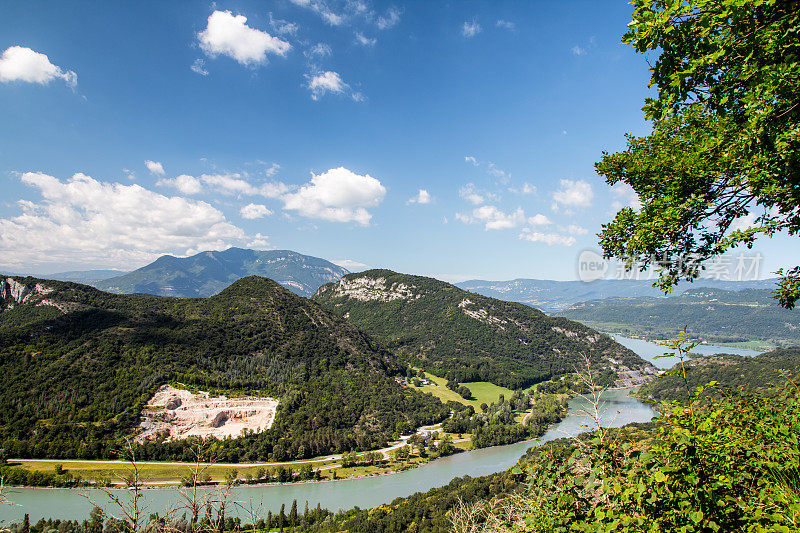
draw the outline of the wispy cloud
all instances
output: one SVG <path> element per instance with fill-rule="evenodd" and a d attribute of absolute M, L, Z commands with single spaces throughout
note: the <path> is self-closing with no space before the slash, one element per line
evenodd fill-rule
<path fill-rule="evenodd" d="M 465 21 L 462 26 L 461 32 L 462 36 L 467 38 L 471 38 L 479 34 L 482 30 L 480 25 L 475 18 L 471 22 Z"/>

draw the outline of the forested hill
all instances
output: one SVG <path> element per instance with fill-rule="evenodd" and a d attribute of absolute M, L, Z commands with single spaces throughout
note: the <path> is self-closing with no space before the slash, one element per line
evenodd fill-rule
<path fill-rule="evenodd" d="M 115 295 L 74 283 L 0 277 L 0 372 L 4 377 L 0 393 L 0 445 L 12 456 L 67 457 L 99 457 L 112 455 L 114 440 L 130 431 L 145 404 L 160 384 L 177 382 L 207 390 L 238 391 L 280 398 L 274 427 L 263 434 L 223 442 L 225 459 L 286 459 L 381 445 L 396 431 L 443 419 L 450 412 L 436 399 L 399 387 L 391 376 L 402 371 L 391 354 L 376 347 L 368 336 L 340 317 L 264 278 L 248 277 L 237 281 L 218 295 L 207 299 L 182 299 L 140 295 Z M 182 457 L 182 443 L 142 449 L 142 457 Z"/>
<path fill-rule="evenodd" d="M 338 280 L 349 271 L 326 260 L 287 250 L 262 251 L 236 248 L 230 248 L 224 251 L 205 251 L 189 257 L 181 258 L 168 255 L 160 257 L 152 263 L 129 273 L 108 279 L 99 280 L 90 284 L 96 287 L 113 293 L 145 293 L 165 296 L 206 297 L 216 294 L 238 279 L 252 275 L 266 277 L 274 280 L 293 292 L 302 296 L 310 296 L 322 284 Z"/>
<path fill-rule="evenodd" d="M 688 324 L 691 334 L 710 342 L 764 341 L 779 344 L 800 344 L 800 311 L 781 308 L 772 297 L 772 291 L 765 289 L 748 289 L 737 291 L 705 288 L 689 290 L 678 296 L 666 298 L 610 298 L 577 304 L 562 312 L 567 317 L 607 331 L 661 339 L 673 337 Z"/>
<path fill-rule="evenodd" d="M 793 386 L 789 380 L 797 381 L 800 376 L 800 346 L 773 350 L 755 357 L 750 357 L 728 354 L 723 354 L 695 358 L 685 363 L 685 381 L 679 365 L 647 384 L 641 386 L 637 393 L 637 397 L 661 401 L 674 400 L 685 402 L 690 398 L 687 389 L 693 392 L 700 386 L 704 386 L 713 381 L 717 381 L 717 387 L 704 392 L 704 394 L 718 395 L 732 391 L 765 394 L 775 394 L 781 391 L 787 386 Z"/>
<path fill-rule="evenodd" d="M 583 364 L 581 355 L 588 354 L 594 364 L 610 370 L 624 365 L 631 369 L 648 369 L 652 367 L 634 353 L 594 330 L 563 318 L 550 317 L 539 311 L 523 304 L 507 302 L 467 292 L 450 284 L 426 277 L 399 274 L 388 270 L 371 270 L 345 276 L 340 282 L 325 285 L 318 290 L 313 299 L 348 319 L 414 364 L 436 374 L 458 382 L 487 381 L 510 388 L 521 388 L 557 375 L 572 372 Z"/>

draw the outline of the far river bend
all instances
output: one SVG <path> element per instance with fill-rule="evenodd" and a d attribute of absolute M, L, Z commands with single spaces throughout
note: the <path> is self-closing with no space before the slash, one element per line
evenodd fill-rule
<path fill-rule="evenodd" d="M 581 412 L 585 402 L 579 397 L 570 402 L 568 416 L 553 427 L 539 440 L 466 452 L 435 460 L 423 466 L 395 474 L 330 482 L 251 486 L 236 488 L 231 498 L 239 502 L 250 502 L 260 509 L 259 516 L 265 517 L 268 511 L 278 512 L 283 503 L 289 508 L 293 500 L 297 500 L 301 511 L 307 500 L 310 507 L 320 505 L 333 511 L 355 507 L 368 508 L 387 503 L 397 498 L 444 485 L 454 478 L 466 475 L 477 477 L 501 471 L 511 467 L 531 446 L 584 431 L 589 421 Z M 0 523 L 19 521 L 27 512 L 34 523 L 41 518 L 86 519 L 92 506 L 79 489 L 13 489 L 8 498 L 16 505 L 12 506 L 0 505 Z M 628 396 L 630 389 L 604 392 L 605 404 L 603 410 L 604 425 L 617 427 L 633 422 L 647 422 L 656 414 L 651 406 Z M 147 507 L 144 516 L 176 507 L 179 496 L 174 488 L 145 489 L 143 498 Z M 619 342 L 660 367 L 672 366 L 668 359 L 652 359 L 666 350 L 662 347 L 645 341 L 615 336 Z M 754 355 L 759 352 L 709 346 L 702 346 L 702 353 L 737 353 L 743 355 Z M 108 501 L 105 495 L 96 490 L 88 491 L 100 505 Z M 250 518 L 242 512 L 238 513 L 243 519 Z M 227 515 L 236 516 L 232 508 Z M 105 508 L 114 512 L 109 503 Z"/>

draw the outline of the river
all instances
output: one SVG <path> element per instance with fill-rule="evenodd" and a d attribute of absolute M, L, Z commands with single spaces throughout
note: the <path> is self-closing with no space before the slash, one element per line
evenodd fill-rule
<path fill-rule="evenodd" d="M 615 334 L 610 334 L 616 341 L 638 354 L 641 357 L 649 361 L 659 368 L 666 369 L 679 362 L 679 358 L 676 356 L 655 358 L 666 353 L 675 353 L 661 345 L 647 341 L 638 339 L 630 338 Z M 725 353 L 746 356 L 754 356 L 758 355 L 762 352 L 741 348 L 707 345 L 698 345 L 691 351 L 693 353 L 705 356 L 721 353 Z"/>
<path fill-rule="evenodd" d="M 334 510 L 357 507 L 368 508 L 390 502 L 394 499 L 447 484 L 452 478 L 467 475 L 475 477 L 502 471 L 515 464 L 528 448 L 545 442 L 585 431 L 589 420 L 581 412 L 586 406 L 582 398 L 575 398 L 570 401 L 568 416 L 553 427 L 539 440 L 466 452 L 436 460 L 417 468 L 395 474 L 331 482 L 241 487 L 233 490 L 232 499 L 250 504 L 260 509 L 259 515 L 264 517 L 269 509 L 275 514 L 283 503 L 288 509 L 295 498 L 298 502 L 301 510 L 307 500 L 312 507 L 319 503 L 322 507 Z M 15 506 L 0 505 L 0 522 L 18 521 L 28 512 L 32 521 L 49 517 L 81 520 L 87 518 L 92 505 L 78 489 L 13 489 L 8 496 Z M 649 421 L 654 414 L 652 407 L 628 396 L 629 389 L 604 392 L 603 419 L 606 426 L 618 427 L 628 423 Z M 176 507 L 180 498 L 176 489 L 145 489 L 143 498 L 147 507 L 144 516 Z M 675 363 L 669 359 L 653 359 L 667 350 L 663 347 L 648 342 L 614 335 L 616 340 L 663 369 Z M 757 355 L 755 351 L 702 345 L 694 351 L 704 354 L 725 352 L 746 355 Z M 97 490 L 88 492 L 97 502 L 113 512 L 113 508 L 104 494 Z M 250 517 L 241 509 L 238 513 L 245 520 Z M 229 512 L 234 517 L 237 513 Z"/>

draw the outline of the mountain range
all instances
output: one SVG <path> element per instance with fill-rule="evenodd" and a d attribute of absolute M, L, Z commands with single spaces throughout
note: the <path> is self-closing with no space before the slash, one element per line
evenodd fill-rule
<path fill-rule="evenodd" d="M 455 284 L 460 288 L 494 298 L 523 303 L 550 313 L 559 313 L 576 303 L 613 297 L 623 298 L 640 297 L 665 297 L 663 292 L 653 287 L 651 280 L 612 280 L 602 279 L 589 282 L 579 281 L 562 281 L 527 279 L 516 279 L 505 281 L 470 280 Z M 713 288 L 734 291 L 749 289 L 774 289 L 776 279 L 745 281 L 731 281 L 700 278 L 691 283 L 680 283 L 669 295 L 674 296 L 694 288 Z"/>
<path fill-rule="evenodd" d="M 337 280 L 350 271 L 326 260 L 287 250 L 262 251 L 237 248 L 230 248 L 224 251 L 205 251 L 189 257 L 180 258 L 169 255 L 162 256 L 152 263 L 131 272 L 106 279 L 85 281 L 101 290 L 121 294 L 142 293 L 166 296 L 193 297 L 207 297 L 218 293 L 235 281 L 244 277 L 254 275 L 272 279 L 296 294 L 309 297 L 323 284 Z"/>
<path fill-rule="evenodd" d="M 346 320 L 262 277 L 241 278 L 217 295 L 208 298 L 178 299 L 147 295 L 115 295 L 81 284 L 31 278 L 0 277 L 0 371 L 4 378 L 0 393 L 0 440 L 8 455 L 16 457 L 110 458 L 135 425 L 144 406 L 160 386 L 168 384 L 238 396 L 250 395 L 280 398 L 274 423 L 270 430 L 220 442 L 220 457 L 228 460 L 286 460 L 382 446 L 395 434 L 444 419 L 450 411 L 439 400 L 400 386 L 393 378 L 407 367 Z M 136 457 L 164 460 L 186 458 L 187 441 L 143 444 Z"/>
<path fill-rule="evenodd" d="M 709 342 L 734 342 L 757 341 L 787 345 L 800 343 L 800 315 L 797 310 L 788 310 L 780 307 L 772 297 L 772 291 L 767 289 L 745 289 L 734 291 L 710 288 L 693 288 L 673 297 L 663 298 L 644 297 L 628 298 L 608 298 L 577 303 L 559 312 L 567 317 L 605 331 L 657 339 L 672 338 L 686 326 L 692 337 L 700 338 Z"/>
<path fill-rule="evenodd" d="M 504 301 L 469 292 L 455 286 L 432 278 L 401 274 L 387 270 L 371 270 L 344 276 L 340 281 L 321 286 L 312 299 L 344 317 L 414 365 L 432 373 L 457 382 L 486 381 L 513 389 L 521 388 L 586 367 L 582 356 L 587 355 L 595 368 L 602 368 L 612 373 L 620 371 L 654 371 L 651 365 L 607 336 L 576 322 L 548 315 L 527 305 Z"/>

